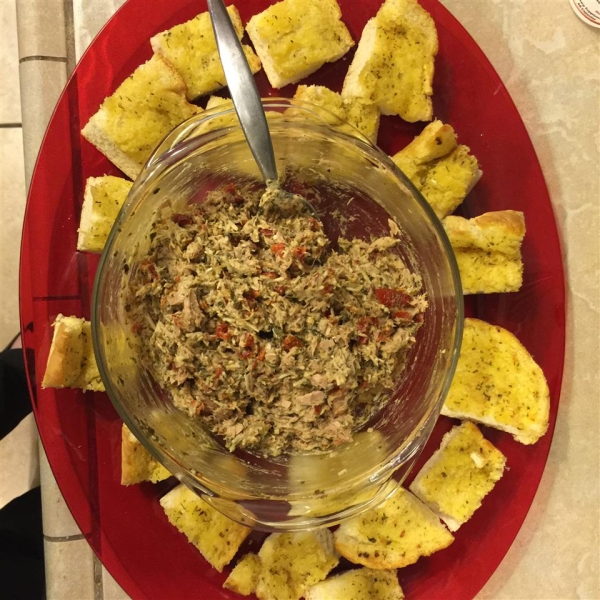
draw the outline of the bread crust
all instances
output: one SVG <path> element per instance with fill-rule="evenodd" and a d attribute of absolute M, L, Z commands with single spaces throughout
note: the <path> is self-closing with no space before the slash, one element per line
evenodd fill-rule
<path fill-rule="evenodd" d="M 360 39 L 358 47 L 343 84 L 342 95 L 359 97 L 376 104 L 383 115 L 397 115 L 409 122 L 432 120 L 433 112 L 431 97 L 433 92 L 434 60 L 438 50 L 438 39 L 434 21 L 416 0 L 386 0 L 376 15 L 367 22 Z"/>
<path fill-rule="evenodd" d="M 524 216 L 521 212 L 508 210 L 487 213 L 471 219 L 455 216 L 449 216 L 444 219 L 443 224 L 457 259 L 464 294 L 517 292 L 523 283 L 523 265 L 521 253 L 521 246 L 526 232 Z"/>
<path fill-rule="evenodd" d="M 123 422 L 122 428 L 121 443 L 121 485 L 126 486 L 147 481 L 154 483 L 167 479 L 171 476 L 168 470 L 155 459 L 151 455 Z"/>
<path fill-rule="evenodd" d="M 334 534 L 335 545 L 340 554 L 352 562 L 373 569 L 390 569 L 401 568 L 414 563 L 420 558 L 446 548 L 454 541 L 453 537 L 429 508 L 407 490 L 399 488 L 384 503 L 358 517 L 343 522 Z"/>
<path fill-rule="evenodd" d="M 45 373 L 42 382 L 42 388 L 62 388 L 75 386 L 81 375 L 81 367 L 85 351 L 85 345 L 86 341 L 83 332 L 84 319 L 75 317 L 66 317 L 62 314 L 58 314 L 53 324 L 53 335 Z"/>
<path fill-rule="evenodd" d="M 550 402 L 549 388 L 542 370 L 519 340 L 507 330 L 478 319 L 466 318 L 464 327 L 463 344 L 454 379 L 441 414 L 455 418 L 466 419 L 508 432 L 520 443 L 531 444 L 536 442 L 546 433 L 549 424 Z"/>
<path fill-rule="evenodd" d="M 506 458 L 492 443 L 485 439 L 477 427 L 472 423 L 467 421 L 456 427 L 444 435 L 440 446 L 424 465 L 410 485 L 410 490 L 446 523 L 452 533 L 470 519 L 485 497 L 493 488 L 495 484 L 503 475 L 506 462 Z M 460 444 L 454 441 L 461 437 Z M 460 506 L 455 507 L 458 501 Z"/>
<path fill-rule="evenodd" d="M 316 71 L 326 63 L 338 61 L 355 43 L 341 19 L 341 10 L 336 0 L 321 0 L 317 2 L 310 0 L 281 0 L 264 11 L 252 17 L 248 23 L 246 29 L 272 87 L 279 89 L 289 84 L 297 82 Z"/>
<path fill-rule="evenodd" d="M 109 96 L 104 101 L 99 109 L 90 119 L 82 130 L 82 135 L 132 180 L 139 175 L 144 164 L 157 144 L 173 127 L 202 110 L 188 103 L 185 99 L 186 87 L 182 78 L 172 66 L 158 55 L 154 55 L 150 60 L 140 66 Z"/>
<path fill-rule="evenodd" d="M 153 51 L 167 62 L 179 73 L 186 85 L 186 98 L 191 101 L 198 97 L 210 94 L 224 87 L 226 82 L 215 40 L 209 13 L 203 12 L 186 22 L 175 26 L 152 37 L 150 41 Z M 244 32 L 244 27 L 238 9 L 233 5 L 229 5 L 227 9 L 238 38 L 242 39 Z M 242 45 L 244 52 L 252 73 L 258 72 L 261 67 L 260 61 L 250 46 Z"/>

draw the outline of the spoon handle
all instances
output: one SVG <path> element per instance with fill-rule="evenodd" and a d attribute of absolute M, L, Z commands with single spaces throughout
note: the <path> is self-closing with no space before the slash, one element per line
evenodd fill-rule
<path fill-rule="evenodd" d="M 258 90 L 253 76 L 236 33 L 225 6 L 223 0 L 208 0 L 208 8 L 211 16 L 214 33 L 225 76 L 237 115 L 249 146 L 265 180 L 277 180 L 278 178 L 274 152 L 266 118 Z"/>

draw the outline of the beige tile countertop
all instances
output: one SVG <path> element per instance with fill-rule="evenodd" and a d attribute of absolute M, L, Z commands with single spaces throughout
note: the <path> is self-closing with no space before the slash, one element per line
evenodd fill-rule
<path fill-rule="evenodd" d="M 575 16 L 567 0 L 441 0 L 477 41 L 502 78 L 523 117 L 544 171 L 561 234 L 568 286 L 566 363 L 558 421 L 548 462 L 537 496 L 522 529 L 502 564 L 478 596 L 483 599 L 599 599 L 600 445 L 600 324 L 599 320 L 600 284 L 600 30 L 592 29 Z M 19 54 L 26 180 L 28 184 L 44 130 L 67 75 L 97 32 L 123 0 L 16 0 L 19 38 Z M 72 520 L 43 458 L 41 466 L 49 600 L 127 598 L 98 562 Z"/>

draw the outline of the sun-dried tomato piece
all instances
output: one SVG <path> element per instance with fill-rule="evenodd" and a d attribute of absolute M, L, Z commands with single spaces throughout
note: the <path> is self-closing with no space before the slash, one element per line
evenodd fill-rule
<path fill-rule="evenodd" d="M 260 230 L 261 234 L 265 237 L 271 237 L 274 235 L 274 231 L 272 229 L 268 228 L 260 228 Z"/>
<path fill-rule="evenodd" d="M 290 334 L 285 337 L 282 343 L 282 348 L 287 351 L 291 350 L 294 347 L 301 347 L 303 344 L 302 340 L 295 336 Z"/>
<path fill-rule="evenodd" d="M 223 322 L 217 323 L 214 336 L 222 340 L 226 341 L 230 339 L 232 335 L 229 331 L 229 327 L 227 323 Z"/>
<path fill-rule="evenodd" d="M 294 256 L 300 260 L 301 260 L 305 257 L 306 253 L 306 247 L 302 246 L 297 246 L 299 247 L 294 248 L 292 252 Z"/>
<path fill-rule="evenodd" d="M 360 317 L 358 320 L 357 327 L 358 331 L 362 333 L 366 333 L 370 328 L 378 323 L 378 319 L 375 317 Z"/>
<path fill-rule="evenodd" d="M 272 244 L 270 247 L 271 251 L 277 256 L 282 256 L 284 252 L 285 248 L 285 244 L 281 243 L 275 243 L 277 244 Z"/>
<path fill-rule="evenodd" d="M 410 312 L 402 310 L 398 311 L 394 311 L 391 313 L 391 317 L 403 320 L 412 320 L 412 316 Z"/>
<path fill-rule="evenodd" d="M 389 308 L 406 306 L 413 300 L 412 296 L 403 291 L 389 288 L 376 288 L 374 291 L 377 298 L 380 303 Z"/>

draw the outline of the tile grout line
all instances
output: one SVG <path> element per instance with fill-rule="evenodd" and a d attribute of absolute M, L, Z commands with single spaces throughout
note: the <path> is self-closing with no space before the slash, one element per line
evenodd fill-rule
<path fill-rule="evenodd" d="M 66 57 L 68 76 L 72 74 L 75 68 L 77 62 L 76 53 L 76 49 L 74 31 L 74 13 L 73 0 L 64 0 L 63 4 L 64 10 L 65 29 Z"/>
<path fill-rule="evenodd" d="M 94 600 L 104 600 L 103 580 L 102 565 L 99 559 L 95 553 L 93 555 L 93 561 L 94 587 Z"/>
<path fill-rule="evenodd" d="M 67 57 L 52 56 L 46 55 L 29 55 L 31 56 L 26 56 L 19 59 L 19 64 L 32 61 L 43 61 L 54 62 L 67 63 Z"/>
<path fill-rule="evenodd" d="M 85 535 L 82 533 L 80 534 L 76 534 L 65 536 L 50 536 L 45 534 L 43 535 L 44 541 L 55 543 L 75 541 L 85 539 Z"/>

